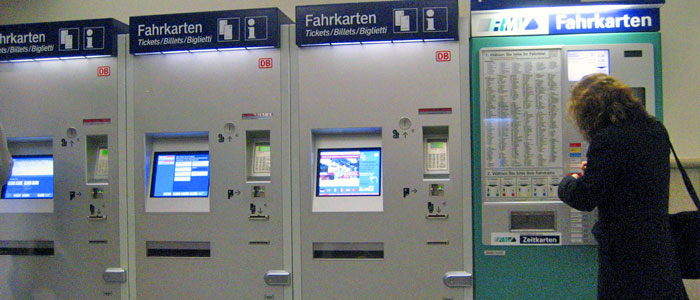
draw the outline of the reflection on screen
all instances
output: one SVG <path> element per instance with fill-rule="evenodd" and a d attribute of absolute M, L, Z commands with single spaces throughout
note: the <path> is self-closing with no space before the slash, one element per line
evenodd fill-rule
<path fill-rule="evenodd" d="M 590 74 L 599 73 L 610 74 L 609 50 L 579 50 L 575 51 L 568 51 L 567 55 L 568 75 L 568 80 L 572 82 L 578 81 L 585 76 Z"/>
<path fill-rule="evenodd" d="M 318 156 L 317 181 L 317 196 L 380 196 L 381 168 L 381 148 L 355 148 L 353 149 L 318 149 Z"/>
<path fill-rule="evenodd" d="M 151 197 L 208 197 L 209 187 L 209 153 L 205 151 L 199 152 L 187 152 L 155 153 L 151 191 Z"/>
<path fill-rule="evenodd" d="M 41 156 L 23 156 L 13 157 L 13 165 L 10 177 L 3 189 L 3 199 L 49 199 L 54 197 L 53 157 L 49 155 L 43 155 Z"/>

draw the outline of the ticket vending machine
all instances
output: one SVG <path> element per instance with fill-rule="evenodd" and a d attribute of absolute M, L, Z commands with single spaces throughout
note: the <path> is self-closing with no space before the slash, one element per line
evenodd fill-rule
<path fill-rule="evenodd" d="M 295 241 L 295 299 L 471 299 L 471 237 L 469 167 L 469 141 L 467 64 L 459 65 L 467 53 L 458 31 L 467 34 L 466 24 L 457 22 L 457 1 L 393 1 L 381 2 L 296 7 L 296 47 L 292 47 L 293 96 L 292 101 L 292 179 L 297 189 L 293 197 Z"/>
<path fill-rule="evenodd" d="M 660 53 L 659 17 L 659 4 L 638 6 L 574 6 L 518 9 L 504 6 L 513 4 L 472 1 L 472 9 L 501 9 L 497 10 L 472 11 L 472 95 L 474 158 L 475 273 L 479 275 L 475 284 L 477 297 L 484 299 L 589 299 L 596 298 L 597 251 L 591 230 L 596 221 L 596 212 L 582 212 L 571 208 L 559 200 L 557 194 L 558 184 L 567 173 L 581 173 L 580 164 L 585 160 L 588 144 L 565 114 L 572 86 L 586 74 L 607 73 L 629 85 L 643 102 L 651 115 L 662 117 Z"/>
<path fill-rule="evenodd" d="M 126 231 L 120 230 L 126 222 L 125 171 L 122 167 L 125 155 L 124 125 L 125 119 L 125 25 L 113 19 L 89 20 L 0 26 L 0 121 L 4 126 L 14 163 L 8 183 L 2 187 L 0 204 L 0 299 L 129 299 L 125 283 L 127 266 Z"/>
<path fill-rule="evenodd" d="M 131 249 L 134 257 L 135 273 L 130 282 L 136 299 L 290 299 L 291 241 L 291 216 L 283 211 L 290 211 L 289 123 L 288 28 L 289 19 L 278 9 L 254 9 L 135 17 L 130 18 L 130 43 L 128 95 L 129 111 L 130 170 L 134 219 Z"/>

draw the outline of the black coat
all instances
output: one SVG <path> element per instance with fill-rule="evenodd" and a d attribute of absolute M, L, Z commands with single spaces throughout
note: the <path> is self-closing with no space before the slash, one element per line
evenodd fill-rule
<path fill-rule="evenodd" d="M 593 136 L 587 155 L 588 163 L 583 176 L 577 179 L 570 176 L 563 178 L 558 190 L 559 198 L 575 209 L 589 211 L 598 208 L 599 220 L 592 230 L 599 244 L 598 298 L 619 300 L 626 299 L 687 299 L 673 247 L 668 218 L 670 172 L 668 134 L 662 124 L 652 119 L 627 121 L 620 125 L 609 126 Z"/>

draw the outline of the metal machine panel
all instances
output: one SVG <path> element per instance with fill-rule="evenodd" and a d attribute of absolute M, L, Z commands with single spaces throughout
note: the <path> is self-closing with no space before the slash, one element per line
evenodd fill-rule
<path fill-rule="evenodd" d="M 469 238 L 469 224 L 463 223 L 464 206 L 463 201 L 462 153 L 470 149 L 463 144 L 462 117 L 468 114 L 461 88 L 460 43 L 452 42 L 375 44 L 292 48 L 294 82 L 292 103 L 293 175 L 300 189 L 294 195 L 294 219 L 299 221 L 295 229 L 298 236 L 295 281 L 295 296 L 304 299 L 465 299 L 471 294 L 465 273 L 448 273 L 467 269 L 464 253 Z M 381 150 L 381 186 L 379 196 L 366 186 L 346 186 L 318 192 L 323 188 L 317 181 L 337 181 L 353 177 L 353 171 L 359 168 L 360 183 L 365 175 L 370 179 L 374 171 L 363 167 L 362 153 L 356 158 L 318 154 L 321 149 L 365 149 L 369 148 Z M 441 154 L 449 155 L 449 163 L 427 164 L 426 157 L 441 160 Z M 314 203 L 327 200 L 328 205 L 320 209 Z M 429 155 L 425 144 L 429 139 L 433 148 Z M 436 166 L 427 171 L 426 165 Z"/>
<path fill-rule="evenodd" d="M 283 212 L 289 200 L 288 134 L 289 122 L 288 94 L 288 27 L 281 28 L 283 40 L 282 48 L 155 55 L 129 56 L 130 78 L 128 86 L 129 104 L 133 118 L 130 123 L 133 160 L 128 162 L 133 176 L 134 235 L 135 276 L 129 277 L 137 299 L 232 299 L 291 299 L 291 292 L 277 276 L 269 286 L 264 275 L 270 271 L 290 270 L 291 240 L 283 232 L 283 226 L 291 227 L 290 220 Z M 155 152 L 177 153 L 184 151 L 195 151 L 208 154 L 208 171 L 193 171 L 184 165 L 175 165 L 175 172 L 198 172 L 209 177 L 207 197 L 186 193 L 184 197 L 156 198 L 151 192 Z M 262 160 L 256 169 L 252 167 L 256 158 Z"/>
<path fill-rule="evenodd" d="M 123 93 L 126 39 L 119 36 L 119 56 L 84 59 L 44 61 L 0 64 L 0 84 L 4 87 L 0 99 L 0 118 L 6 130 L 10 151 L 14 156 L 29 155 L 51 155 L 53 159 L 54 189 L 52 199 L 12 200 L 0 199 L 0 239 L 4 249 L 0 259 L 0 293 L 4 299 L 126 299 L 129 295 L 122 292 L 121 284 L 105 281 L 102 275 L 109 268 L 121 267 L 126 257 L 121 242 L 126 233 L 120 230 L 121 209 L 127 205 L 122 194 L 124 175 L 119 169 L 124 141 L 119 138 L 118 129 L 124 118 Z"/>

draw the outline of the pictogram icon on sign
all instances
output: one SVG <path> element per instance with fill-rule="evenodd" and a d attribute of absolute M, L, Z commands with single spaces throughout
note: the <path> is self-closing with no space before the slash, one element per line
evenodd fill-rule
<path fill-rule="evenodd" d="M 268 33 L 267 31 L 268 27 L 268 23 L 267 16 L 257 16 L 255 17 L 247 17 L 244 19 L 245 29 L 244 33 L 246 41 L 260 41 L 268 39 Z"/>
<path fill-rule="evenodd" d="M 444 32 L 448 31 L 448 7 L 430 7 L 428 8 L 423 8 L 423 31 L 427 33 Z"/>
<path fill-rule="evenodd" d="M 59 51 L 75 51 L 80 50 L 80 28 L 61 28 L 59 31 Z"/>
<path fill-rule="evenodd" d="M 218 42 L 225 42 L 240 41 L 240 18 L 221 18 L 217 19 L 218 23 Z"/>
<path fill-rule="evenodd" d="M 105 31 L 104 27 L 87 27 L 89 28 L 84 28 L 83 33 L 84 38 L 83 43 L 85 50 L 100 50 L 104 49 L 105 45 L 104 41 L 105 39 Z"/>
<path fill-rule="evenodd" d="M 418 8 L 402 8 L 400 9 L 394 9 L 394 20 L 393 33 L 416 33 L 418 29 L 417 25 L 418 17 Z"/>

